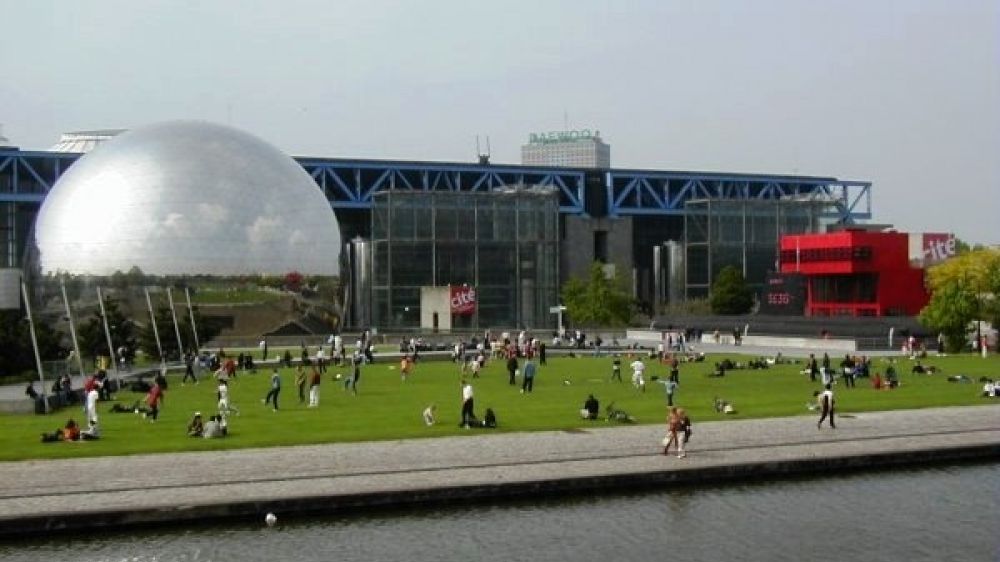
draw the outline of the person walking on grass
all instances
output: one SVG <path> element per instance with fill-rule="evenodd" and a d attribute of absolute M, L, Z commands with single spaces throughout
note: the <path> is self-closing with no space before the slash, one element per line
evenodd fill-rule
<path fill-rule="evenodd" d="M 645 392 L 645 382 L 643 374 L 645 367 L 644 363 L 638 358 L 630 364 L 633 372 L 632 377 L 632 381 L 633 387 L 642 392 Z"/>
<path fill-rule="evenodd" d="M 279 408 L 278 403 L 278 399 L 281 387 L 281 382 L 280 375 L 277 369 L 273 369 L 270 389 L 263 401 L 266 407 L 267 403 L 271 403 L 273 407 L 273 411 L 277 412 Z"/>
<path fill-rule="evenodd" d="M 163 402 L 164 398 L 163 390 L 158 383 L 154 383 L 146 396 L 146 402 L 149 412 L 143 416 L 153 422 L 155 422 L 158 417 L 159 409 Z"/>
<path fill-rule="evenodd" d="M 619 383 L 623 382 L 621 375 L 621 360 L 620 356 L 616 353 L 613 358 L 612 363 L 612 370 L 611 381 L 617 380 Z"/>
<path fill-rule="evenodd" d="M 527 359 L 524 364 L 522 376 L 523 378 L 521 393 L 531 393 L 533 390 L 533 383 L 536 373 L 536 367 L 534 363 L 531 359 Z"/>
<path fill-rule="evenodd" d="M 665 389 L 665 393 L 668 407 L 674 406 L 673 400 L 675 392 L 679 385 L 673 378 L 662 379 L 656 376 L 651 377 L 651 379 L 656 382 L 663 385 Z"/>
<path fill-rule="evenodd" d="M 303 365 L 297 365 L 296 370 L 295 383 L 298 389 L 299 405 L 304 404 L 306 399 L 305 394 L 306 376 Z"/>
<path fill-rule="evenodd" d="M 508 371 L 509 379 L 509 385 L 514 386 L 516 383 L 516 376 L 518 368 L 518 363 L 517 359 L 516 354 L 511 353 L 508 357 L 506 367 Z"/>
<path fill-rule="evenodd" d="M 198 384 L 198 380 L 195 374 L 194 368 L 195 360 L 195 354 L 190 350 L 184 355 L 185 373 L 182 382 L 183 386 L 189 378 L 196 384 Z"/>
<path fill-rule="evenodd" d="M 235 404 L 231 403 L 229 396 L 229 392 L 228 381 L 225 379 L 220 379 L 217 389 L 218 409 L 220 416 L 227 419 L 231 412 L 239 416 L 239 410 Z"/>
<path fill-rule="evenodd" d="M 313 408 L 318 407 L 319 403 L 320 391 L 321 375 L 316 367 L 314 366 L 311 373 L 310 378 L 309 401 L 308 407 Z"/>

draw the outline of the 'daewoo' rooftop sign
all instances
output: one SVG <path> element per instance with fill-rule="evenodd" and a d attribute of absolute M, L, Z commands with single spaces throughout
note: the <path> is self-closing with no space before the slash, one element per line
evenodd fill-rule
<path fill-rule="evenodd" d="M 529 136 L 529 144 L 547 144 L 573 142 L 592 139 L 599 137 L 599 131 L 592 131 L 588 129 L 553 131 L 537 133 L 531 133 Z"/>

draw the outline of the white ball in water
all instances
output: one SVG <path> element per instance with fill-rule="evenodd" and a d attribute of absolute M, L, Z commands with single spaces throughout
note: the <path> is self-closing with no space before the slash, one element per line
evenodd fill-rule
<path fill-rule="evenodd" d="M 273 527 L 277 522 L 277 518 L 275 514 L 271 513 L 267 513 L 265 517 L 265 522 L 269 527 Z"/>

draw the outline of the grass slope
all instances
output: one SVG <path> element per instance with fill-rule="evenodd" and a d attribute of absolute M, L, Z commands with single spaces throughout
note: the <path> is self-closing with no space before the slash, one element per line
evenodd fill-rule
<path fill-rule="evenodd" d="M 72 443 L 40 443 L 38 434 L 61 427 L 70 416 L 83 423 L 83 412 L 74 407 L 49 415 L 0 415 L 0 460 L 56 458 L 225 449 L 334 442 L 399 439 L 469 434 L 458 426 L 460 408 L 459 367 L 449 362 L 418 363 L 408 382 L 401 382 L 397 364 L 385 360 L 364 367 L 357 397 L 345 391 L 332 377 L 348 369 L 331 368 L 323 378 L 320 407 L 314 410 L 299 404 L 292 369 L 282 369 L 281 411 L 273 412 L 260 403 L 268 388 L 270 369 L 258 369 L 257 374 L 241 374 L 231 385 L 232 400 L 242 411 L 230 419 L 230 437 L 212 440 L 188 438 L 184 431 L 193 411 L 201 411 L 206 418 L 216 410 L 215 382 L 203 375 L 201 384 L 181 386 L 179 376 L 171 376 L 159 421 L 151 423 L 134 414 L 109 414 L 110 402 L 98 404 L 104 438 L 99 441 Z M 624 383 L 610 382 L 611 358 L 556 357 L 540 368 L 533 394 L 520 394 L 520 386 L 509 387 L 503 361 L 490 361 L 479 379 L 474 379 L 476 413 L 481 419 L 487 406 L 496 410 L 501 431 L 561 430 L 609 425 L 604 421 L 589 422 L 579 419 L 578 411 L 589 393 L 594 393 L 603 408 L 612 401 L 644 423 L 662 423 L 665 416 L 665 396 L 662 385 L 649 382 L 644 394 L 629 385 L 628 358 L 622 357 Z M 695 423 L 709 420 L 812 415 L 805 407 L 818 385 L 799 373 L 804 365 L 781 365 L 764 371 L 732 370 L 723 378 L 707 378 L 713 362 L 725 356 L 710 356 L 706 363 L 682 364 L 676 403 L 686 408 Z M 840 383 L 835 387 L 840 413 L 982 404 L 980 376 L 1000 377 L 1000 359 L 966 355 L 926 359 L 923 364 L 939 366 L 941 372 L 934 375 L 910 375 L 911 361 L 899 360 L 902 388 L 890 391 L 876 391 L 862 378 L 853 390 Z M 738 413 L 727 417 L 713 411 L 713 397 L 720 396 L 734 403 Z M 419 414 L 430 402 L 438 405 L 438 425 L 425 428 Z M 646 375 L 667 375 L 667 369 L 646 358 Z M 964 373 L 976 381 L 971 384 L 947 382 L 947 375 Z M 122 392 L 115 398 L 126 405 L 143 398 L 141 394 Z M 883 371 L 886 360 L 875 359 L 875 371 Z M 746 361 L 747 357 L 729 356 L 736 361 Z"/>

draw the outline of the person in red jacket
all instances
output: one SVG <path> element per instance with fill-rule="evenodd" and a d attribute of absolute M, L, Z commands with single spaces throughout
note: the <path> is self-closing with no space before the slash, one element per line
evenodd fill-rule
<path fill-rule="evenodd" d="M 155 383 L 147 394 L 145 399 L 149 412 L 143 416 L 151 421 L 155 421 L 158 416 L 159 408 L 163 401 L 164 396 L 161 388 L 159 384 Z"/>

